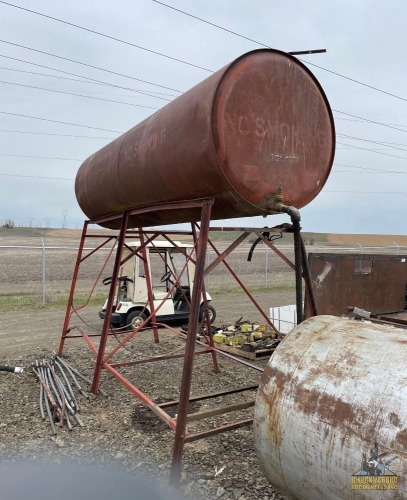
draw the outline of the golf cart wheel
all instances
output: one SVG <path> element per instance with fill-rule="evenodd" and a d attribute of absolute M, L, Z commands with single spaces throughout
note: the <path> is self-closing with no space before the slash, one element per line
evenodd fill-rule
<path fill-rule="evenodd" d="M 134 330 L 135 329 L 142 325 L 146 318 L 145 314 L 139 310 L 134 310 L 136 311 L 131 311 L 127 316 L 126 324 L 128 329 Z"/>
<path fill-rule="evenodd" d="M 208 304 L 208 309 L 210 321 L 211 324 L 215 321 L 216 317 L 216 311 L 213 306 L 209 305 Z M 206 319 L 206 314 L 204 305 L 201 305 L 200 309 L 199 320 L 200 321 L 205 321 Z"/>

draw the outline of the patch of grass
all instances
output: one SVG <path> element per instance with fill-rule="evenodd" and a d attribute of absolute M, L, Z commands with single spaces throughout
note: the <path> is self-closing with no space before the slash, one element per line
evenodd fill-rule
<path fill-rule="evenodd" d="M 102 306 L 105 301 L 107 297 L 107 294 L 102 293 L 98 293 L 91 296 L 88 305 L 98 305 Z M 77 306 L 86 303 L 88 299 L 88 294 L 75 294 L 73 302 L 75 306 Z M 64 296 L 61 295 L 56 297 L 52 302 L 51 305 L 56 306 L 66 306 L 68 299 L 68 295 Z"/>
<path fill-rule="evenodd" d="M 19 291 L 21 292 L 6 292 L 0 293 L 0 301 L 4 296 L 5 298 L 9 297 L 19 299 L 17 298 L 28 297 L 32 297 L 34 294 L 31 292 L 25 292 Z"/>
<path fill-rule="evenodd" d="M 37 293 L 23 292 L 11 293 L 0 293 L 0 312 L 8 312 L 18 310 L 26 310 L 30 309 L 66 307 L 69 297 L 68 293 L 54 294 L 51 296 L 46 296 L 45 304 L 42 303 L 42 296 Z M 89 305 L 102 305 L 107 297 L 104 293 L 93 294 L 89 301 Z M 88 294 L 76 294 L 74 297 L 74 305 L 76 306 L 86 303 L 88 299 Z"/>
<path fill-rule="evenodd" d="M 10 228 L 0 227 L 0 237 L 6 236 L 10 236 L 14 237 L 19 236 L 26 238 L 35 237 L 41 237 L 46 235 L 48 229 L 42 228 L 38 228 L 18 227 Z"/>
<path fill-rule="evenodd" d="M 295 285 L 290 285 L 279 285 L 267 287 L 263 286 L 255 287 L 247 287 L 250 293 L 270 293 L 295 292 Z M 234 288 L 210 290 L 210 294 L 213 296 L 220 295 L 241 295 L 245 293 L 242 288 L 238 287 L 232 287 Z"/>

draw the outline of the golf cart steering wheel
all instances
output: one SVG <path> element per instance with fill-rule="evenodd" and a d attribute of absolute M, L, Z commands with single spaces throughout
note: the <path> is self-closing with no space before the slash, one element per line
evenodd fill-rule
<path fill-rule="evenodd" d="M 129 282 L 134 283 L 133 279 L 132 279 L 127 276 L 120 276 L 117 281 L 120 282 L 126 283 Z M 107 285 L 111 284 L 112 280 L 112 276 L 106 278 L 102 280 L 103 285 Z"/>
<path fill-rule="evenodd" d="M 172 274 L 171 271 L 167 271 L 161 278 L 161 283 L 168 281 L 172 284 L 174 283 L 171 278 Z"/>

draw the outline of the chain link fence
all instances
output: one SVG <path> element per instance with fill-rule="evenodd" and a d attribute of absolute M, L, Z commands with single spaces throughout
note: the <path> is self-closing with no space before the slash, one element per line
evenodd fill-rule
<path fill-rule="evenodd" d="M 0 301 L 0 311 L 8 310 L 22 306 L 30 306 L 39 307 L 46 304 L 61 304 L 66 303 L 68 297 L 73 276 L 78 249 L 74 247 L 58 247 L 42 245 L 38 246 L 0 246 L 0 274 L 1 278 Z M 92 296 L 103 300 L 106 290 L 98 276 L 101 266 L 109 255 L 109 251 L 101 250 L 88 259 L 89 263 L 85 262 L 80 268 L 75 295 L 76 301 L 87 301 L 90 291 L 94 288 Z M 113 264 L 113 259 L 109 258 L 105 269 L 108 274 Z M 85 251 L 90 252 L 91 248 Z"/>
<path fill-rule="evenodd" d="M 0 274 L 1 278 L 0 299 L 0 311 L 10 310 L 23 306 L 40 307 L 46 304 L 64 305 L 68 298 L 77 256 L 77 246 L 49 246 L 41 238 L 36 245 L 0 245 Z M 290 266 L 264 244 L 259 244 L 253 254 L 251 263 L 247 259 L 251 244 L 242 244 L 227 257 L 226 261 L 246 287 L 252 290 L 262 288 L 286 291 L 293 290 L 295 285 L 294 273 Z M 93 251 L 101 242 L 91 241 L 85 249 L 84 256 L 89 255 L 80 266 L 74 300 L 75 305 L 91 300 L 95 303 L 103 303 L 108 291 L 101 281 L 112 274 L 114 259 L 110 248 Z M 239 288 L 239 285 L 222 262 L 206 277 L 206 286 L 209 293 L 225 291 L 229 292 Z M 314 244 L 307 247 L 307 251 L 320 252 L 363 253 L 407 254 L 407 247 L 396 246 L 386 247 L 328 247 Z M 290 261 L 294 262 L 294 253 L 292 244 L 277 247 Z M 213 249 L 209 249 L 207 255 L 207 265 L 217 257 Z M 228 244 L 222 243 L 217 246 L 222 251 Z"/>

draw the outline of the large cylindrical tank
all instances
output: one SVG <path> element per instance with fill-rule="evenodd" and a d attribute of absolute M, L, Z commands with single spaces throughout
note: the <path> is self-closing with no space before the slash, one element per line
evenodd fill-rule
<path fill-rule="evenodd" d="M 92 219 L 133 209 L 171 202 L 212 197 L 214 201 L 211 219 L 217 219 L 270 214 L 270 197 L 282 186 L 285 204 L 302 208 L 319 193 L 327 179 L 333 162 L 335 143 L 335 135 L 333 118 L 327 99 L 317 80 L 303 64 L 287 53 L 269 49 L 250 52 L 240 57 L 164 107 L 160 110 L 85 160 L 77 173 L 75 187 L 78 203 L 85 214 Z M 130 226 L 165 224 L 198 220 L 200 212 L 195 209 L 148 213 L 131 219 Z M 118 227 L 119 221 L 102 224 L 109 227 Z"/>
<path fill-rule="evenodd" d="M 309 319 L 290 332 L 273 354 L 262 376 L 255 407 L 254 427 L 255 447 L 266 476 L 273 485 L 292 499 L 325 500 L 407 498 L 407 331 L 403 329 L 329 316 L 320 316 Z"/>

